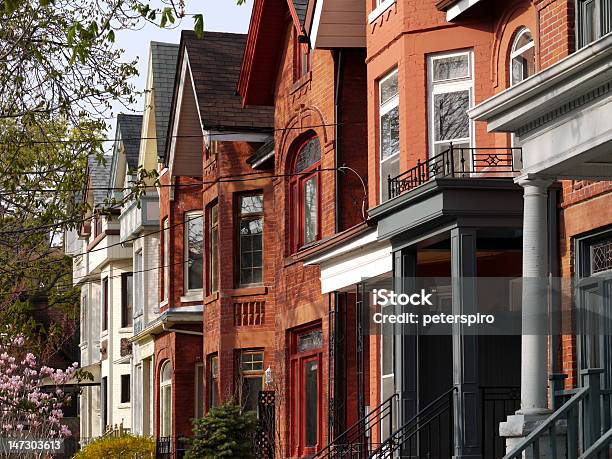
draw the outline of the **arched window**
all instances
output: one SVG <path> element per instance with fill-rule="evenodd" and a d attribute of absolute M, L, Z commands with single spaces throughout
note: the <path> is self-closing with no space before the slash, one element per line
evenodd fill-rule
<path fill-rule="evenodd" d="M 170 361 L 166 360 L 162 365 L 160 373 L 160 380 L 159 387 L 160 401 L 159 408 L 160 412 L 159 437 L 172 437 L 172 369 Z"/>
<path fill-rule="evenodd" d="M 320 196 L 321 186 L 319 174 L 321 155 L 321 145 L 317 136 L 309 138 L 302 143 L 298 149 L 293 165 L 292 175 L 290 183 L 291 197 L 291 234 L 292 248 L 295 252 L 301 247 L 317 240 L 320 236 Z"/>
<path fill-rule="evenodd" d="M 522 28 L 517 33 L 512 46 L 510 56 L 510 85 L 512 86 L 519 83 L 535 73 L 535 44 L 533 40 L 531 32 L 526 28 Z"/>

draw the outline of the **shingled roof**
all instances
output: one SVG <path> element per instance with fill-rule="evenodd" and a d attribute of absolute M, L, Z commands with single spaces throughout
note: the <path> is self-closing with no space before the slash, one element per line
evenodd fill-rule
<path fill-rule="evenodd" d="M 151 60 L 156 129 L 157 145 L 158 156 L 163 156 L 166 148 L 166 138 L 168 131 L 169 116 L 171 108 L 173 91 L 179 50 L 179 44 L 166 43 L 151 41 Z"/>
<path fill-rule="evenodd" d="M 233 130 L 231 129 L 252 130 L 272 129 L 273 123 L 273 107 L 250 106 L 243 109 L 241 97 L 237 94 L 237 85 L 247 36 L 243 34 L 212 32 L 206 31 L 201 39 L 197 38 L 193 31 L 182 31 L 181 42 L 185 48 L 187 53 L 197 97 L 202 124 L 206 129 Z"/>
<path fill-rule="evenodd" d="M 297 15 L 301 26 L 304 27 L 307 10 L 308 4 L 308 0 L 292 0 Z"/>
<path fill-rule="evenodd" d="M 118 114 L 117 119 L 117 128 L 121 135 L 121 139 L 124 147 L 127 164 L 129 169 L 136 169 L 138 166 L 138 162 L 142 124 L 142 115 Z"/>
<path fill-rule="evenodd" d="M 110 181 L 111 161 L 111 157 L 107 156 L 105 158 L 105 164 L 99 162 L 97 158 L 91 157 L 88 158 L 88 165 L 90 180 L 88 193 L 92 193 L 94 208 L 104 203 L 107 196 L 107 188 L 109 188 Z"/>

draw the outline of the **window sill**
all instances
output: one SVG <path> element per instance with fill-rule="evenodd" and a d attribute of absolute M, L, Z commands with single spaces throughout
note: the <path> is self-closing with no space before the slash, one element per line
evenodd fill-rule
<path fill-rule="evenodd" d="M 168 299 L 164 299 L 164 300 L 160 302 L 158 308 L 159 306 L 159 310 L 160 309 L 168 305 L 169 302 Z"/>
<path fill-rule="evenodd" d="M 203 291 L 201 290 L 195 290 L 193 291 L 189 291 L 184 295 L 180 297 L 181 304 L 182 303 L 191 302 L 195 302 L 197 301 L 202 302 L 203 300 Z"/>
<path fill-rule="evenodd" d="M 261 286 L 255 285 L 253 286 L 246 286 L 237 288 L 229 292 L 231 296 L 235 297 L 242 296 L 264 295 L 267 294 L 267 286 Z"/>
<path fill-rule="evenodd" d="M 204 304 L 208 304 L 215 301 L 219 298 L 219 294 L 218 292 L 214 292 L 204 298 Z"/>
<path fill-rule="evenodd" d="M 131 406 L 131 402 L 121 402 L 118 404 L 118 408 L 121 409 L 129 409 Z"/>
<path fill-rule="evenodd" d="M 309 71 L 307 74 L 301 77 L 297 80 L 295 82 L 292 87 L 290 91 L 290 95 L 291 95 L 296 92 L 312 80 L 312 71 Z"/>
<path fill-rule="evenodd" d="M 129 326 L 131 327 L 123 327 L 118 330 L 118 333 L 121 334 L 132 334 L 133 330 L 133 327 Z"/>
<path fill-rule="evenodd" d="M 396 3 L 396 0 L 384 0 L 381 4 L 376 7 L 373 11 L 369 13 L 368 18 L 368 23 L 371 24 L 377 20 L 383 13 Z"/>

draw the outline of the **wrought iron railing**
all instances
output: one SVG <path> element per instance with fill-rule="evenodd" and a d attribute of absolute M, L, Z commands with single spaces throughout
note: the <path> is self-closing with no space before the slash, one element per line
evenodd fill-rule
<path fill-rule="evenodd" d="M 477 177 L 482 178 L 511 176 L 519 170 L 517 162 L 522 162 L 522 148 L 471 148 L 455 147 L 451 144 L 448 149 L 422 162 L 418 160 L 416 166 L 395 177 L 388 177 L 388 190 L 389 200 L 405 192 L 413 189 L 435 178 L 446 177 Z"/>
<path fill-rule="evenodd" d="M 188 439 L 182 437 L 158 437 L 156 440 L 156 459 L 181 459 L 184 457 L 188 444 Z"/>
<path fill-rule="evenodd" d="M 553 406 L 554 412 L 508 453 L 504 457 L 504 459 L 513 459 L 522 458 L 526 453 L 530 457 L 546 457 L 554 459 L 561 457 L 572 459 L 578 458 L 583 459 L 601 457 L 608 457 L 608 451 L 603 452 L 609 447 L 612 437 L 610 422 L 610 390 L 601 390 L 600 386 L 602 369 L 589 369 L 581 371 L 582 381 L 582 387 L 578 389 L 568 390 L 561 389 L 563 382 L 562 378 L 552 377 Z"/>
<path fill-rule="evenodd" d="M 412 457 L 451 458 L 454 453 L 454 431 L 453 408 L 454 399 L 457 388 L 453 387 L 426 406 L 403 426 L 396 430 L 368 456 L 368 458 L 385 459 L 400 457 Z"/>
<path fill-rule="evenodd" d="M 320 459 L 334 459 L 347 458 L 356 459 L 368 457 L 378 444 L 373 443 L 373 433 L 377 433 L 379 439 L 383 433 L 383 427 L 385 423 L 390 433 L 393 429 L 394 405 L 396 401 L 397 394 L 393 394 L 379 405 L 338 436 L 328 445 L 317 453 L 313 458 Z"/>

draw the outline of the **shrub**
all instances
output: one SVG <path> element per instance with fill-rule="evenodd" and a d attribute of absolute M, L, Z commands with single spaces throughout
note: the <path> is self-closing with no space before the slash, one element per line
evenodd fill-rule
<path fill-rule="evenodd" d="M 248 458 L 253 456 L 253 446 L 252 439 L 256 426 L 256 415 L 253 411 L 245 412 L 232 400 L 217 407 L 211 408 L 204 417 L 193 421 L 194 436 L 190 443 L 190 448 L 186 451 L 185 459 L 218 458 Z"/>
<path fill-rule="evenodd" d="M 155 457 L 155 444 L 154 440 L 148 437 L 133 436 L 128 434 L 117 437 L 103 437 L 93 441 L 80 450 L 72 459 L 122 459 L 126 458 L 135 459 L 147 459 Z"/>

